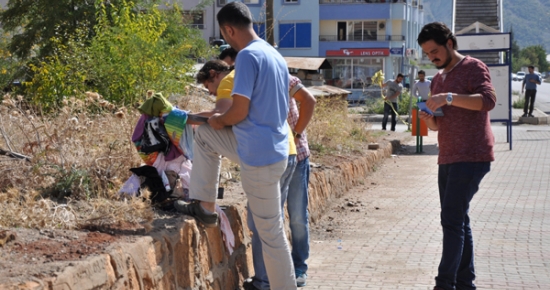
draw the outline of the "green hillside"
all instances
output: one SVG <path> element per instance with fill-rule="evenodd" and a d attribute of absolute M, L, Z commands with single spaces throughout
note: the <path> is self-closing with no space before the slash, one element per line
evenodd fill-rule
<path fill-rule="evenodd" d="M 521 48 L 533 45 L 542 45 L 550 54 L 550 0 L 503 0 L 504 6 L 504 31 L 508 31 L 513 30 L 515 39 Z M 423 0 L 425 16 L 425 23 L 436 21 L 442 21 L 450 25 L 451 21 L 452 1 L 448 0 Z"/>

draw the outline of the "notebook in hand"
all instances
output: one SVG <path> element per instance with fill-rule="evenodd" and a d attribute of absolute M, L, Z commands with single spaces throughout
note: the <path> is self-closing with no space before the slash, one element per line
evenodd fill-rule
<path fill-rule="evenodd" d="M 437 117 L 444 116 L 443 112 L 442 112 L 441 108 L 436 109 L 436 110 L 437 111 L 433 112 L 427 107 L 425 102 L 418 102 L 417 105 L 420 111 L 426 112 L 426 113 Z"/>

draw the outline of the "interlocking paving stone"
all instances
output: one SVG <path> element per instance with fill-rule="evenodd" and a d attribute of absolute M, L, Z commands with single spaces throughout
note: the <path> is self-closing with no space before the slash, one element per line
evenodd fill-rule
<path fill-rule="evenodd" d="M 410 144 L 406 154 L 400 154 L 384 163 L 372 176 L 366 178 L 364 184 L 352 190 L 329 210 L 320 224 L 312 226 L 311 253 L 309 261 L 308 284 L 304 289 L 432 289 L 441 253 L 441 234 L 437 182 L 437 141 L 435 132 L 429 132 L 430 136 L 424 139 L 424 154 L 414 154 L 414 144 Z M 513 150 L 509 150 L 504 125 L 493 124 L 496 141 L 495 151 L 496 161 L 492 163 L 491 171 L 484 179 L 471 204 L 470 213 L 475 244 L 477 284 L 479 289 L 550 289 L 550 196 L 548 198 L 550 177 L 550 127 L 546 125 L 522 125 L 513 127 Z M 344 198 L 362 201 L 361 212 L 352 212 L 347 208 L 341 212 L 335 212 L 344 202 Z M 333 231 L 327 235 L 324 227 L 328 222 L 328 215 L 344 222 L 331 224 Z"/>

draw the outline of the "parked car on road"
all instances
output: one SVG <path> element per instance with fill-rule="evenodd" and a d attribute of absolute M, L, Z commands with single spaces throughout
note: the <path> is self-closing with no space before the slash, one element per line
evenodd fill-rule
<path fill-rule="evenodd" d="M 517 74 L 517 80 L 519 81 L 523 81 L 525 77 L 525 72 L 522 71 L 518 71 Z"/>
<path fill-rule="evenodd" d="M 517 74 L 513 73 L 511 73 L 511 80 L 513 81 L 517 81 Z"/>

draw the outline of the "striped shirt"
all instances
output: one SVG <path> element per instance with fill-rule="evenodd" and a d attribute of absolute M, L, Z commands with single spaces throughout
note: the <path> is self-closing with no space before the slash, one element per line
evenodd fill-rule
<path fill-rule="evenodd" d="M 289 90 L 290 94 L 289 103 L 289 111 L 287 120 L 292 130 L 294 130 L 299 117 L 299 112 L 298 107 L 294 98 L 294 93 L 296 93 L 299 89 L 304 88 L 299 78 L 290 75 Z M 310 156 L 310 153 L 307 139 L 307 135 L 305 131 L 304 131 L 296 144 L 297 150 L 297 160 L 301 161 L 305 159 Z"/>

